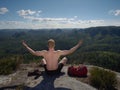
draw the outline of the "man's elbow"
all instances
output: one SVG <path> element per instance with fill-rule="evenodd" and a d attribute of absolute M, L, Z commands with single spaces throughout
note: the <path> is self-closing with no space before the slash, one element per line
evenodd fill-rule
<path fill-rule="evenodd" d="M 70 50 L 70 51 L 67 52 L 67 55 L 69 55 L 73 53 L 74 52 Z"/>
<path fill-rule="evenodd" d="M 74 51 L 75 53 L 75 49 L 70 49 L 69 52 L 71 55 Z"/>

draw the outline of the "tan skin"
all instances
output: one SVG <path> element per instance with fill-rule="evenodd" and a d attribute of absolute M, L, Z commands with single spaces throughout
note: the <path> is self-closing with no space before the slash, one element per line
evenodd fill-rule
<path fill-rule="evenodd" d="M 53 48 L 49 48 L 48 46 L 48 51 L 46 50 L 39 51 L 35 51 L 28 46 L 24 41 L 22 42 L 23 46 L 25 46 L 29 52 L 33 55 L 37 56 L 41 56 L 45 59 L 43 59 L 43 63 L 47 65 L 47 69 L 50 70 L 56 70 L 58 67 L 58 61 L 60 57 L 60 56 L 64 56 L 72 53 L 78 49 L 81 45 L 82 44 L 82 40 L 80 40 L 77 45 L 76 45 L 70 49 L 68 50 L 55 50 L 53 46 Z M 60 62 L 64 64 L 65 64 L 65 63 L 67 60 L 67 58 L 63 58 L 62 62 L 61 60 Z"/>

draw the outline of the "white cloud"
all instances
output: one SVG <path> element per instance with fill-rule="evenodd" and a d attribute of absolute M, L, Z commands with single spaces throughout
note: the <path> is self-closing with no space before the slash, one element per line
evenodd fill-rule
<path fill-rule="evenodd" d="M 71 18 L 63 18 L 59 17 L 61 18 L 57 18 L 43 17 L 45 18 L 40 17 L 40 15 L 41 11 L 24 10 L 23 10 L 21 10 L 17 11 L 17 12 L 21 18 L 22 17 L 24 19 L 28 20 L 28 22 L 26 21 L 27 22 L 13 21 L 6 21 L 2 22 L 1 20 L 0 25 L 1 30 L 3 28 L 7 28 L 11 29 L 22 28 L 20 27 L 27 29 L 33 29 L 48 28 L 84 28 L 93 26 L 102 25 L 102 22 L 103 24 L 104 20 L 79 20 L 77 16 L 75 16 Z"/>
<path fill-rule="evenodd" d="M 78 16 L 74 16 L 75 20 Z"/>
<path fill-rule="evenodd" d="M 1 8 L 0 9 L 0 14 L 4 14 L 8 12 L 9 10 L 7 8 L 3 7 Z"/>
<path fill-rule="evenodd" d="M 34 29 L 38 28 L 38 26 L 36 27 L 37 26 L 32 23 L 19 21 L 0 21 L 0 29 Z"/>
<path fill-rule="evenodd" d="M 23 27 L 21 28 L 24 29 L 34 29 L 49 28 L 84 28 L 97 26 L 101 26 L 105 25 L 105 22 L 102 20 L 78 20 L 76 21 L 70 20 L 66 18 L 52 18 L 52 21 L 51 18 L 47 18 L 47 20 L 44 20 L 44 18 L 41 18 L 41 21 L 37 22 L 28 22 L 30 21 L 26 22 L 14 21 L 0 21 L 0 29 L 15 29 Z"/>
<path fill-rule="evenodd" d="M 38 11 L 26 10 L 20 10 L 16 12 L 19 14 L 20 18 L 21 17 L 27 21 L 21 21 L 23 22 L 17 21 L 0 21 L 0 29 L 4 28 L 5 30 L 5 28 L 14 29 L 21 28 L 21 27 L 25 29 L 34 29 L 49 28 L 85 28 L 99 26 L 106 26 L 113 25 L 117 26 L 115 25 L 120 25 L 120 21 L 112 21 L 96 20 L 81 20 L 77 17 L 79 16 L 74 16 L 71 18 L 62 17 L 56 18 L 44 17 L 44 18 L 40 16 L 40 15 L 42 11 Z"/>
<path fill-rule="evenodd" d="M 110 10 L 109 13 L 115 16 L 120 16 L 120 9 L 116 10 Z"/>
<path fill-rule="evenodd" d="M 55 26 L 62 27 L 61 25 L 63 25 L 65 27 L 70 26 L 68 25 L 73 26 L 73 25 L 79 27 L 79 24 L 81 27 L 81 24 L 95 24 L 93 25 L 101 24 L 101 23 L 105 21 L 103 20 L 78 20 L 78 18 L 79 17 L 75 16 L 72 18 L 50 18 L 46 17 L 42 18 L 41 17 L 37 17 L 34 15 L 32 14 L 36 14 L 36 12 L 38 13 L 42 13 L 40 11 L 34 11 L 28 10 L 30 11 L 26 10 L 21 10 L 17 12 L 20 14 L 18 15 L 24 18 L 25 19 L 29 20 L 33 22 L 41 23 L 44 24 L 42 23 L 49 25 L 47 26 L 52 26 L 53 28 L 53 26 L 57 27 Z M 29 13 L 28 15 L 28 12 L 34 12 L 34 13 L 29 14 L 31 13 Z"/>
<path fill-rule="evenodd" d="M 114 16 L 119 16 L 120 14 L 120 10 L 115 10 L 114 14 L 116 15 Z"/>
<path fill-rule="evenodd" d="M 21 17 L 28 20 L 34 21 L 43 22 L 56 21 L 69 21 L 73 20 L 77 18 L 77 16 L 75 16 L 72 18 L 48 18 L 50 17 L 45 18 L 41 18 L 40 15 L 42 11 L 38 11 L 26 10 L 20 10 L 16 12 L 19 14 L 20 18 Z"/>
<path fill-rule="evenodd" d="M 20 10 L 16 12 L 20 15 L 19 16 L 25 17 L 23 16 L 35 15 L 39 16 L 39 14 L 43 11 L 33 11 L 29 9 L 27 10 Z"/>
<path fill-rule="evenodd" d="M 42 14 L 42 11 L 37 11 L 36 16 L 39 17 L 40 15 L 41 12 Z"/>

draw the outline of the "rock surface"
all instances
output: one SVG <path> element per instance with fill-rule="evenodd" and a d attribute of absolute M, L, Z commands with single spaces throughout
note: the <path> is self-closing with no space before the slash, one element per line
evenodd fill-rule
<path fill-rule="evenodd" d="M 86 84 L 79 81 L 72 77 L 69 77 L 67 74 L 67 67 L 64 67 L 62 71 L 62 72 L 66 72 L 64 73 L 60 73 L 62 74 L 58 76 L 50 76 L 46 75 L 43 71 L 43 75 L 39 77 L 39 78 L 35 80 L 34 77 L 29 78 L 26 82 L 27 82 L 26 85 L 27 87 L 24 89 L 28 90 L 32 90 L 30 89 L 35 90 L 96 90 L 96 89 Z"/>
<path fill-rule="evenodd" d="M 22 66 L 22 69 L 18 71 L 14 74 L 12 74 L 8 76 L 0 76 L 0 90 L 16 90 L 16 88 L 21 87 L 25 90 L 96 90 L 96 89 L 89 85 L 81 82 L 72 77 L 69 77 L 67 74 L 67 66 L 65 66 L 62 70 L 63 74 L 62 72 L 61 75 L 57 76 L 49 76 L 45 74 L 43 69 L 41 68 L 38 70 L 42 71 L 42 74 L 38 76 L 34 76 L 28 77 L 27 75 L 28 71 L 31 71 L 35 69 L 35 68 L 27 66 L 26 68 L 26 66 Z"/>

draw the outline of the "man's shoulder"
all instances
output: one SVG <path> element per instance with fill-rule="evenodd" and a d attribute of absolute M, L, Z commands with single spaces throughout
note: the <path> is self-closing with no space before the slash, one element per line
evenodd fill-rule
<path fill-rule="evenodd" d="M 47 50 L 43 50 L 41 51 L 47 52 Z"/>
<path fill-rule="evenodd" d="M 63 50 L 55 50 L 59 53 L 63 53 Z"/>
<path fill-rule="evenodd" d="M 63 50 L 56 50 L 57 52 L 61 52 Z"/>
<path fill-rule="evenodd" d="M 42 52 L 49 52 L 46 50 L 42 50 Z"/>
<path fill-rule="evenodd" d="M 36 51 L 39 52 L 47 52 L 47 50 L 42 50 L 40 51 Z"/>

